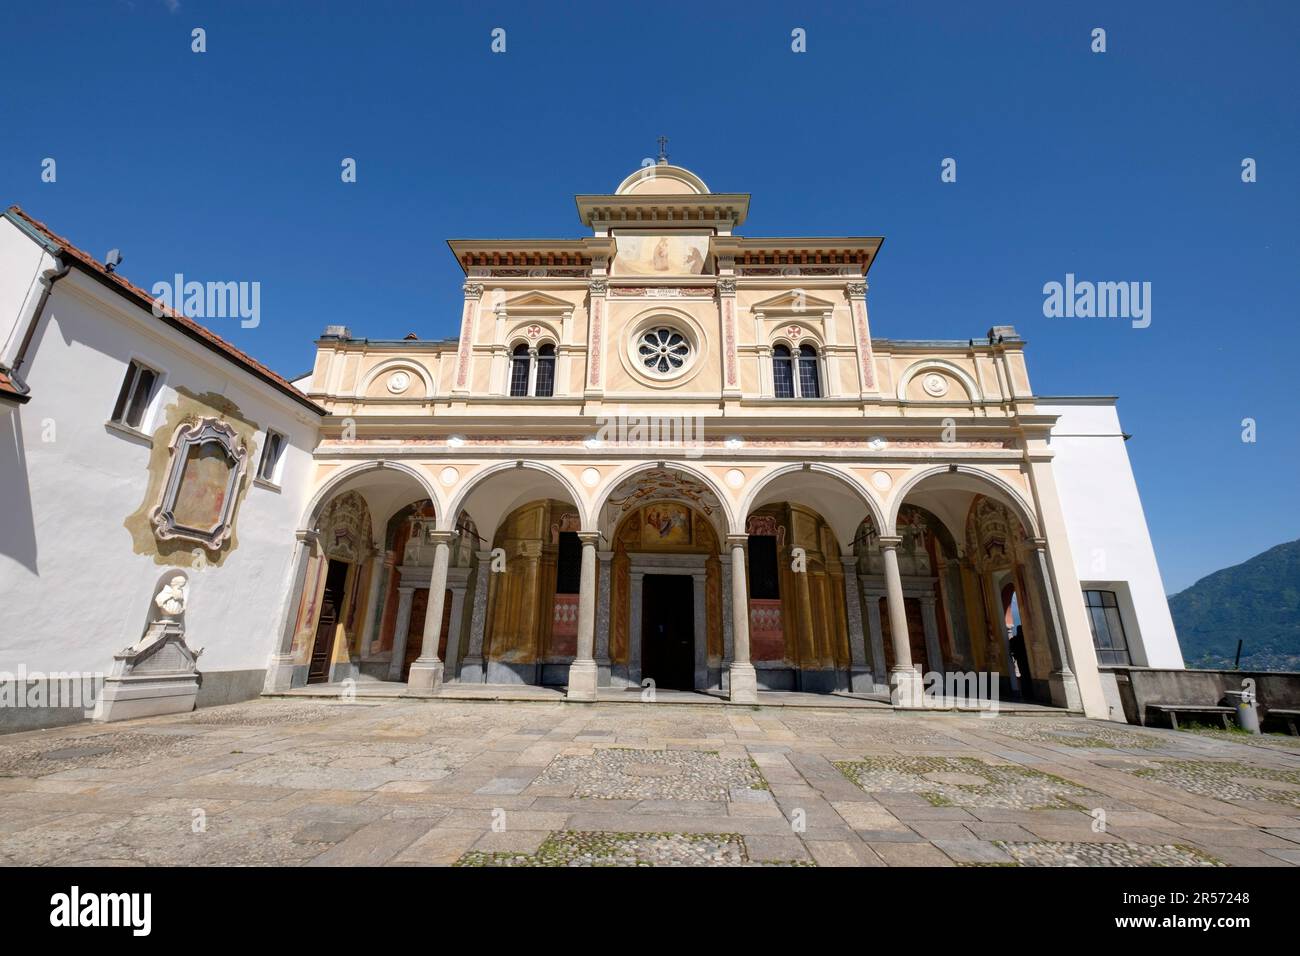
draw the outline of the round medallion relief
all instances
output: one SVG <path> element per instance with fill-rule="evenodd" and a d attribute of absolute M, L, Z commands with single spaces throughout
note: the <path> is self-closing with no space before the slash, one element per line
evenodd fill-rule
<path fill-rule="evenodd" d="M 871 477 L 871 482 L 874 488 L 880 491 L 886 491 L 891 487 L 893 482 L 892 478 L 887 472 L 881 471 L 875 471 Z"/>
<path fill-rule="evenodd" d="M 390 392 L 395 394 L 399 394 L 407 390 L 411 383 L 411 376 L 409 372 L 403 370 L 399 370 L 394 372 L 387 378 L 387 387 Z"/>
<path fill-rule="evenodd" d="M 439 480 L 446 486 L 451 486 L 459 479 L 459 473 L 457 469 L 448 465 L 440 471 Z"/>
<path fill-rule="evenodd" d="M 947 377 L 937 372 L 932 372 L 925 375 L 922 381 L 922 386 L 925 392 L 934 397 L 942 397 L 948 393 L 949 385 Z"/>
<path fill-rule="evenodd" d="M 585 486 L 590 488 L 596 486 L 600 479 L 600 473 L 597 469 L 588 467 L 581 474 L 581 481 Z"/>
<path fill-rule="evenodd" d="M 726 484 L 733 489 L 739 489 L 745 482 L 745 476 L 743 472 L 738 469 L 730 469 L 725 475 Z"/>

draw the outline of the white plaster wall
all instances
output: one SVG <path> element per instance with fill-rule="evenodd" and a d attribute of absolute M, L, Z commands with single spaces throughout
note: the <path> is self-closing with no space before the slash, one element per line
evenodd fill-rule
<path fill-rule="evenodd" d="M 1082 585 L 1117 590 L 1134 665 L 1181 669 L 1184 665 L 1114 401 L 1108 398 L 1057 400 L 1048 398 L 1037 403 L 1038 411 L 1061 416 L 1052 432 L 1053 470 L 1065 517 L 1071 549 Z"/>
<path fill-rule="evenodd" d="M 55 260 L 38 244 L 7 219 L 0 218 L 0 364 L 7 368 L 12 366 L 21 343 L 25 322 L 39 298 L 42 287 L 39 280 L 43 271 L 54 267 Z"/>
<path fill-rule="evenodd" d="M 0 405 L 0 670 L 109 671 L 113 652 L 139 638 L 156 581 L 167 567 L 132 551 L 132 537 L 122 522 L 142 505 L 150 448 L 106 427 L 130 359 L 137 356 L 166 374 L 141 429 L 149 432 L 162 421 L 162 409 L 176 398 L 176 388 L 224 394 L 259 428 L 248 467 L 255 472 L 268 425 L 289 437 L 278 492 L 253 483 L 235 517 L 238 546 L 218 566 L 192 572 L 187 627 L 190 644 L 206 648 L 199 665 L 203 672 L 264 669 L 276 638 L 297 522 L 303 510 L 318 419 L 310 410 L 180 333 L 75 268 L 53 288 L 26 367 L 31 402 L 7 413 Z M 0 273 L 11 265 L 0 258 Z"/>

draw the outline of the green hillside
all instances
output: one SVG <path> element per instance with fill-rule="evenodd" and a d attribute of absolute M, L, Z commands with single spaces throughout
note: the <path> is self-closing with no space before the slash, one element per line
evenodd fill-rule
<path fill-rule="evenodd" d="M 1187 666 L 1231 666 L 1239 638 L 1244 641 L 1241 664 L 1243 669 L 1272 670 L 1300 670 L 1300 539 L 1277 546 L 1244 562 L 1209 575 L 1168 600 Z"/>

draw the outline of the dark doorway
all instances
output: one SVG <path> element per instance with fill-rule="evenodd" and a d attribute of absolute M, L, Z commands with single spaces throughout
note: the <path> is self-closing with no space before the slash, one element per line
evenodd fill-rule
<path fill-rule="evenodd" d="M 337 626 L 342 609 L 349 566 L 346 562 L 329 560 L 320 614 L 315 634 L 307 679 L 308 684 L 328 681 L 330 673 Z"/>
<path fill-rule="evenodd" d="M 657 688 L 694 690 L 694 633 L 693 578 L 688 575 L 647 575 L 643 578 L 642 665 L 642 678 L 652 678 Z"/>

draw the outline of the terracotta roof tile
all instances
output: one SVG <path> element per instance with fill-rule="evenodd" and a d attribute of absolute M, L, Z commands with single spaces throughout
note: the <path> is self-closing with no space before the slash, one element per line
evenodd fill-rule
<path fill-rule="evenodd" d="M 172 309 L 163 309 L 162 320 L 178 327 L 210 348 L 320 414 L 325 414 L 325 410 L 315 403 L 283 377 L 192 319 Z M 132 299 L 152 314 L 155 306 L 155 298 L 145 290 L 135 285 L 65 238 L 55 233 L 43 223 L 31 217 L 15 204 L 9 210 L 62 249 L 64 254 L 100 278 L 117 287 L 122 294 Z"/>

